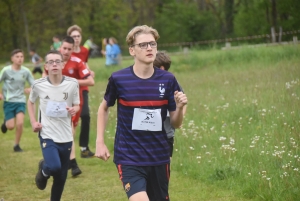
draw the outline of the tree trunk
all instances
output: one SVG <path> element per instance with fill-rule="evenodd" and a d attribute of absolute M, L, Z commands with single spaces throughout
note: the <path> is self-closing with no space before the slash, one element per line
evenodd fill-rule
<path fill-rule="evenodd" d="M 29 34 L 28 23 L 26 15 L 24 8 L 24 0 L 22 0 L 21 5 L 21 10 L 24 24 L 25 32 L 26 44 L 27 50 L 29 53 L 31 46 L 30 48 Z"/>
<path fill-rule="evenodd" d="M 271 0 L 271 8 L 272 10 L 271 15 L 271 19 L 272 27 L 275 27 L 276 30 L 277 26 L 277 11 L 276 0 Z"/>
<path fill-rule="evenodd" d="M 226 35 L 229 35 L 233 33 L 233 28 L 234 24 L 233 26 L 234 12 L 234 0 L 225 0 L 225 15 L 226 31 Z"/>
<path fill-rule="evenodd" d="M 14 13 L 12 9 L 11 3 L 7 0 L 4 0 L 5 4 L 7 5 L 8 11 L 10 18 L 11 26 L 9 27 L 11 31 L 11 37 L 13 48 L 19 48 L 18 39 L 18 32 L 17 30 L 18 26 L 16 22 Z"/>

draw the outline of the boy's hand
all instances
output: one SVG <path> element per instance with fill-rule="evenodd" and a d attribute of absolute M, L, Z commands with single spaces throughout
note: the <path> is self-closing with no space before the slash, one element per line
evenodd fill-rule
<path fill-rule="evenodd" d="M 73 108 L 75 107 L 71 107 L 67 106 L 66 109 L 71 116 L 73 116 L 78 112 Z"/>
<path fill-rule="evenodd" d="M 39 132 L 42 128 L 42 124 L 38 122 L 34 122 L 33 124 L 32 122 L 32 128 L 34 132 Z"/>
<path fill-rule="evenodd" d="M 184 108 L 182 107 L 187 104 L 188 101 L 186 95 L 182 92 L 175 91 L 174 94 L 174 98 L 176 103 L 176 107 L 180 108 Z"/>

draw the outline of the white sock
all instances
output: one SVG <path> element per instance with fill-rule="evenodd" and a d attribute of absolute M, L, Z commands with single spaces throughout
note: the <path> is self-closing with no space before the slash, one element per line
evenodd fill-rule
<path fill-rule="evenodd" d="M 84 147 L 79 148 L 82 150 L 80 151 L 84 151 L 88 148 Z"/>

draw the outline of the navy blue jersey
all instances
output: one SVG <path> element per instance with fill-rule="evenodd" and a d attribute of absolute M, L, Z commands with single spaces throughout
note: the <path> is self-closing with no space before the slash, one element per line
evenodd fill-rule
<path fill-rule="evenodd" d="M 174 98 L 174 91 L 180 91 L 180 88 L 174 75 L 166 71 L 154 68 L 154 73 L 149 79 L 141 79 L 134 74 L 132 65 L 130 67 L 123 69 L 112 74 L 109 80 L 104 98 L 107 102 L 108 107 L 113 106 L 117 99 L 117 125 L 114 149 L 114 162 L 117 164 L 144 166 L 151 166 L 169 163 L 169 148 L 167 140 L 167 135 L 162 124 L 166 118 L 167 111 L 176 111 L 176 104 Z M 146 125 L 152 125 L 150 124 L 156 125 L 157 130 L 147 129 L 136 129 L 135 126 Z M 159 113 L 160 120 L 155 122 L 151 118 Z M 149 113 L 145 113 L 139 112 L 141 110 L 151 111 Z M 136 112 L 140 115 L 137 119 Z M 152 110 L 157 112 L 155 113 L 151 113 Z"/>

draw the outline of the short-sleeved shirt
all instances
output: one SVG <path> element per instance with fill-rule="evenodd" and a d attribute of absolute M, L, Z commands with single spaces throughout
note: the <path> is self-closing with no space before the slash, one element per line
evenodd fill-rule
<path fill-rule="evenodd" d="M 58 50 L 60 47 L 62 43 L 60 42 L 54 42 L 53 44 L 53 48 L 54 50 Z"/>
<path fill-rule="evenodd" d="M 90 74 L 89 70 L 87 69 L 85 64 L 83 63 L 81 59 L 77 57 L 71 56 L 71 57 L 65 65 L 63 70 L 62 73 L 63 75 L 71 77 L 77 79 L 84 79 L 91 75 Z"/>
<path fill-rule="evenodd" d="M 34 79 L 29 69 L 23 66 L 21 66 L 20 70 L 13 70 L 11 65 L 10 65 L 3 68 L 0 73 L 0 82 L 4 82 L 2 89 L 3 97 L 4 95 L 4 100 L 8 102 L 17 102 L 26 103 L 26 97 L 24 93 L 24 89 L 25 87 L 26 81 L 31 85 L 33 84 L 34 80 Z"/>
<path fill-rule="evenodd" d="M 39 134 L 44 139 L 51 139 L 57 143 L 63 143 L 73 141 L 72 130 L 71 117 L 69 113 L 65 110 L 65 106 L 71 107 L 80 103 L 79 96 L 79 87 L 78 82 L 76 79 L 64 76 L 62 82 L 56 86 L 52 85 L 48 77 L 41 78 L 35 81 L 32 87 L 31 93 L 30 94 L 29 99 L 33 104 L 39 98 L 39 116 L 38 121 L 42 124 L 42 128 Z"/>
<path fill-rule="evenodd" d="M 106 60 L 105 64 L 108 66 L 116 64 L 115 63 L 113 56 L 112 47 L 110 44 L 107 44 L 106 47 Z"/>
<path fill-rule="evenodd" d="M 154 73 L 149 79 L 141 79 L 134 74 L 132 65 L 130 67 L 123 69 L 112 74 L 109 80 L 104 98 L 107 102 L 108 107 L 113 106 L 117 99 L 117 125 L 114 149 L 114 160 L 115 164 L 145 166 L 152 166 L 165 164 L 170 162 L 169 153 L 169 144 L 168 146 L 166 131 L 164 130 L 163 123 L 166 118 L 167 111 L 176 111 L 176 104 L 174 98 L 174 93 L 176 90 L 180 91 L 179 85 L 173 74 L 169 72 L 154 68 Z"/>
<path fill-rule="evenodd" d="M 85 64 L 88 62 L 89 50 L 86 48 L 82 46 L 80 46 L 80 52 L 76 53 L 77 52 L 73 52 L 72 55 L 73 56 L 80 58 Z M 88 86 L 81 86 L 81 90 L 87 90 L 88 92 Z"/>

